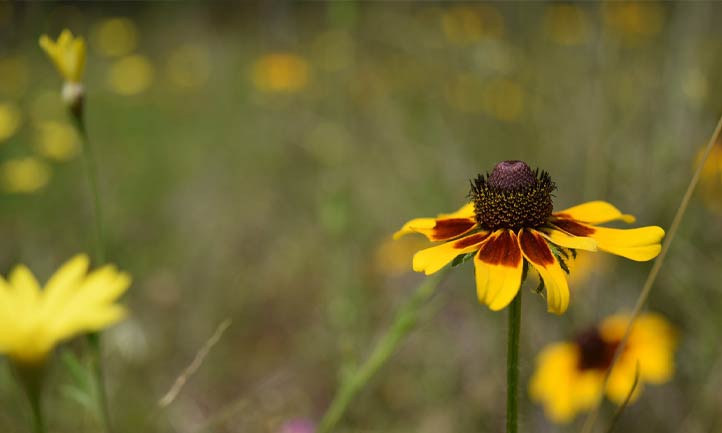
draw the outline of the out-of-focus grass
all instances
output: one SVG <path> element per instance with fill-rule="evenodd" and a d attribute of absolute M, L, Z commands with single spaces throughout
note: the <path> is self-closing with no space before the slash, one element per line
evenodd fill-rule
<path fill-rule="evenodd" d="M 107 334 L 108 386 L 118 430 L 190 431 L 230 405 L 237 408 L 217 424 L 215 431 L 273 431 L 287 418 L 320 416 L 343 372 L 364 356 L 407 293 L 424 277 L 378 265 L 378 249 L 405 219 L 457 208 L 468 192 L 468 179 L 503 159 L 521 159 L 549 171 L 558 185 L 556 208 L 602 198 L 637 216 L 640 223 L 667 226 L 690 176 L 697 149 L 709 135 L 718 116 L 722 47 L 718 22 L 722 9 L 714 4 L 621 3 L 570 5 L 535 3 L 473 5 L 342 4 L 207 5 L 147 4 L 122 9 L 117 5 L 2 4 L 0 8 L 0 99 L 19 108 L 22 124 L 0 143 L 0 163 L 34 156 L 50 168 L 47 186 L 32 194 L 4 192 L 0 204 L 0 261 L 3 272 L 22 261 L 46 276 L 74 252 L 91 250 L 90 213 L 80 158 L 58 161 L 39 151 L 37 134 L 44 122 L 65 122 L 57 78 L 37 46 L 37 35 L 67 27 L 89 38 L 87 123 L 96 146 L 111 260 L 132 273 L 135 282 L 126 299 L 134 316 Z M 351 409 L 345 431 L 424 432 L 500 431 L 503 423 L 504 315 L 490 312 L 476 303 L 471 266 L 454 271 L 418 329 Z M 618 431 L 708 431 L 715 426 L 718 388 L 720 295 L 717 290 L 722 234 L 717 215 L 695 201 L 672 248 L 649 307 L 671 318 L 682 331 L 676 379 L 668 385 L 649 388 L 620 421 Z M 609 313 L 631 308 L 649 266 L 596 255 L 605 265 L 572 286 L 572 304 L 566 316 L 554 317 L 545 312 L 545 303 L 527 291 L 522 332 L 522 380 L 530 376 L 534 353 L 546 343 L 567 337 Z M 150 411 L 219 322 L 229 316 L 234 323 L 168 412 L 151 426 L 142 427 Z M 93 431 L 93 421 L 57 391 L 68 379 L 60 366 L 54 366 L 46 402 L 51 424 L 58 430 Z M 5 432 L 24 431 L 27 410 L 4 365 L 0 370 L 0 424 Z M 522 422 L 525 430 L 557 431 L 525 397 Z"/>

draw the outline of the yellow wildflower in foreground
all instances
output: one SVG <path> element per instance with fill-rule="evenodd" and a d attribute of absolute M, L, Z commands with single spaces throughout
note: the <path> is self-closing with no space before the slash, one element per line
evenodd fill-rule
<path fill-rule="evenodd" d="M 61 33 L 57 41 L 53 41 L 46 35 L 42 35 L 39 40 L 39 45 L 48 55 L 65 81 L 72 83 L 80 83 L 83 75 L 86 57 L 86 46 L 83 37 L 75 37 L 68 29 L 64 29 Z"/>
<path fill-rule="evenodd" d="M 589 251 L 604 251 L 637 261 L 647 261 L 657 256 L 661 249 L 660 242 L 665 233 L 660 227 L 654 226 L 624 230 L 596 226 L 602 223 L 618 220 L 630 223 L 634 221 L 634 217 L 622 213 L 611 204 L 601 201 L 589 202 L 553 213 L 552 193 L 557 187 L 546 172 L 533 171 L 523 161 L 505 161 L 496 165 L 491 174 L 478 176 L 472 183 L 470 195 L 472 201 L 453 213 L 440 215 L 436 218 L 417 218 L 408 222 L 394 234 L 395 238 L 414 232 L 424 234 L 429 240 L 443 243 L 417 252 L 413 259 L 413 270 L 430 275 L 440 270 L 459 256 L 474 254 L 477 294 L 479 301 L 493 310 L 500 310 L 506 307 L 519 292 L 525 261 L 537 271 L 544 283 L 549 312 L 563 314 L 568 307 L 570 296 L 565 272 L 569 272 L 565 262 L 573 258 L 577 249 Z"/>
<path fill-rule="evenodd" d="M 129 287 L 131 280 L 128 274 L 119 271 L 112 265 L 107 265 L 88 274 L 89 258 L 85 255 L 77 255 L 62 266 L 49 280 L 42 291 L 30 269 L 20 264 L 11 272 L 7 281 L 0 276 L 0 354 L 5 354 L 18 363 L 29 364 L 41 364 L 57 344 L 79 334 L 103 329 L 121 320 L 126 314 L 125 308 L 114 303 Z"/>
<path fill-rule="evenodd" d="M 530 394 L 532 399 L 543 405 L 548 418 L 557 423 L 566 423 L 571 421 L 577 413 L 591 409 L 602 390 L 604 375 L 611 363 L 614 353 L 622 338 L 630 317 L 623 315 L 615 315 L 604 320 L 599 326 L 581 334 L 572 342 L 556 343 L 546 347 L 537 357 L 535 371 L 530 381 Z M 674 352 L 677 344 L 676 331 L 662 316 L 655 314 L 643 314 L 636 320 L 625 349 L 611 373 L 605 394 L 616 404 L 623 403 L 633 386 L 638 362 L 639 366 L 639 380 L 631 401 L 636 400 L 641 392 L 644 384 L 661 384 L 670 380 L 674 373 Z"/>

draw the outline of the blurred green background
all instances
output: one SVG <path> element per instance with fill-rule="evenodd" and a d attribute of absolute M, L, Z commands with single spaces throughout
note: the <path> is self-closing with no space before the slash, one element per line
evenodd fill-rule
<path fill-rule="evenodd" d="M 668 227 L 695 166 L 698 151 L 711 134 L 720 111 L 722 60 L 722 5 L 713 3 L 346 3 L 0 3 L 0 270 L 5 276 L 15 262 L 28 264 L 43 280 L 75 252 L 92 252 L 91 213 L 79 146 L 60 99 L 60 79 L 36 43 L 42 32 L 54 38 L 65 27 L 87 38 L 89 51 L 86 73 L 88 130 L 96 149 L 110 260 L 131 273 L 135 282 L 125 299 L 133 317 L 105 333 L 106 368 L 113 416 L 120 432 L 276 432 L 289 418 L 319 419 L 343 374 L 364 358 L 406 297 L 424 277 L 411 272 L 411 255 L 426 243 L 414 237 L 390 244 L 390 234 L 410 218 L 452 211 L 465 202 L 469 180 L 501 160 L 522 159 L 549 172 L 558 185 L 555 209 L 603 198 L 637 217 L 639 224 Z M 447 278 L 411 337 L 353 404 L 341 432 L 455 433 L 504 430 L 505 316 L 477 304 L 470 263 Z M 722 177 L 712 172 L 693 202 L 651 296 L 650 308 L 667 316 L 681 331 L 677 374 L 670 384 L 647 387 L 641 399 L 623 414 L 618 431 L 718 432 L 722 359 L 719 347 L 722 301 L 719 288 L 722 235 L 719 212 Z M 547 314 L 545 301 L 526 289 L 522 338 L 522 381 L 526 384 L 537 351 L 548 343 L 568 338 L 609 314 L 631 310 L 650 265 L 599 255 L 582 258 L 571 280 L 572 305 L 562 318 Z M 52 432 L 97 432 L 96 420 L 61 391 L 70 380 L 60 362 L 51 369 L 46 402 Z M 156 411 L 156 403 L 225 317 L 234 322 L 168 411 Z M 26 432 L 29 411 L 4 362 L 0 366 L 0 429 L 3 433 Z M 523 393 L 522 431 L 579 431 L 583 416 L 569 426 L 553 426 Z M 600 427 L 609 419 L 614 407 L 606 404 Z"/>

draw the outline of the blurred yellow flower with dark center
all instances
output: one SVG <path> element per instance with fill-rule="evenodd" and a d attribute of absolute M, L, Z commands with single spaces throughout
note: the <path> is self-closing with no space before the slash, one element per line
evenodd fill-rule
<path fill-rule="evenodd" d="M 32 193 L 38 191 L 48 184 L 51 174 L 50 167 L 40 159 L 33 157 L 26 157 L 6 161 L 0 164 L 0 185 L 4 191 L 12 193 Z"/>
<path fill-rule="evenodd" d="M 497 9 L 490 5 L 477 4 L 475 5 L 458 5 L 449 7 L 442 12 L 441 20 L 442 28 L 446 37 L 449 42 L 460 45 L 471 44 L 479 41 L 484 38 L 501 39 L 504 34 L 504 21 L 502 16 Z"/>
<path fill-rule="evenodd" d="M 112 65 L 108 73 L 107 82 L 111 90 L 119 94 L 128 96 L 140 94 L 148 89 L 152 83 L 154 76 L 154 67 L 146 57 L 139 55 L 132 55 L 121 58 Z"/>
<path fill-rule="evenodd" d="M 66 161 L 73 158 L 78 152 L 80 147 L 79 138 L 75 129 L 67 123 L 54 121 L 44 121 L 38 125 L 36 137 L 36 148 L 39 154 L 47 158 L 59 161 Z"/>
<path fill-rule="evenodd" d="M 43 362 L 56 345 L 77 335 L 101 330 L 123 319 L 126 314 L 125 308 L 115 303 L 131 284 L 130 275 L 118 271 L 113 265 L 106 265 L 88 274 L 89 261 L 87 255 L 77 255 L 62 266 L 48 281 L 43 290 L 29 269 L 23 265 L 16 266 L 7 279 L 0 277 L 0 352 L 20 364 L 37 365 Z"/>
<path fill-rule="evenodd" d="M 625 315 L 614 315 L 602 321 L 600 325 L 581 334 L 573 341 L 552 344 L 543 349 L 537 357 L 535 371 L 532 376 L 529 390 L 531 398 L 544 406 L 545 413 L 550 420 L 557 423 L 567 423 L 573 420 L 577 413 L 591 409 L 602 390 L 605 372 L 609 369 L 615 352 L 622 339 L 630 318 Z M 607 397 L 616 404 L 622 404 L 631 391 L 639 364 L 639 381 L 630 401 L 637 400 L 645 384 L 662 384 L 669 381 L 674 373 L 674 354 L 677 344 L 677 332 L 661 315 L 648 313 L 640 316 L 635 322 L 625 349 L 611 373 L 606 391 Z"/>
<path fill-rule="evenodd" d="M 310 68 L 308 63 L 304 58 L 292 53 L 274 53 L 261 56 L 254 64 L 252 70 L 252 79 L 253 83 L 258 90 L 269 92 L 298 92 L 306 87 L 310 78 Z"/>
<path fill-rule="evenodd" d="M 471 202 L 451 214 L 442 214 L 435 218 L 417 218 L 407 222 L 393 237 L 397 238 L 415 231 L 440 244 L 418 251 L 413 258 L 413 270 L 429 275 L 437 272 L 456 259 L 473 257 L 475 268 L 477 294 L 479 301 L 495 311 L 505 308 L 519 292 L 525 265 L 537 271 L 544 285 L 548 310 L 555 314 L 563 314 L 569 306 L 570 296 L 566 274 L 569 270 L 565 262 L 573 260 L 577 249 L 588 251 L 603 251 L 637 261 L 649 261 L 659 254 L 664 231 L 657 225 L 626 230 L 603 227 L 597 225 L 618 220 L 630 223 L 635 220 L 633 216 L 624 214 L 612 205 L 602 201 L 592 201 L 553 213 L 552 192 L 557 188 L 548 173 L 538 170 L 534 171 L 523 161 L 504 161 L 497 164 L 490 174 L 481 174 L 472 181 L 470 194 Z"/>
<path fill-rule="evenodd" d="M 0 142 L 2 142 L 13 136 L 19 128 L 22 121 L 22 116 L 18 107 L 11 103 L 0 103 Z"/>
<path fill-rule="evenodd" d="M 545 34 L 553 41 L 561 45 L 573 46 L 585 43 L 588 39 L 590 27 L 588 19 L 585 12 L 581 7 L 571 4 L 551 4 L 545 9 L 543 27 Z"/>
<path fill-rule="evenodd" d="M 74 37 L 70 30 L 64 29 L 56 41 L 51 40 L 47 35 L 42 35 L 39 40 L 39 44 L 49 57 L 64 80 L 70 83 L 79 83 L 81 82 L 86 60 L 86 46 L 83 37 Z"/>
<path fill-rule="evenodd" d="M 96 49 L 100 54 L 109 57 L 117 57 L 126 55 L 132 52 L 136 47 L 139 39 L 137 27 L 131 20 L 126 18 L 117 17 L 104 20 L 93 27 L 90 40 L 92 47 Z"/>
<path fill-rule="evenodd" d="M 196 88 L 202 86 L 208 81 L 211 71 L 211 63 L 208 49 L 202 45 L 196 44 L 185 44 L 171 51 L 167 60 L 166 69 L 166 73 L 171 83 L 181 88 Z"/>

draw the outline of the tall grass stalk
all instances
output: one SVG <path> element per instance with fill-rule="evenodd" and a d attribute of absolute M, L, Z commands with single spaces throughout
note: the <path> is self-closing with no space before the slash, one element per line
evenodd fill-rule
<path fill-rule="evenodd" d="M 418 319 L 420 308 L 432 297 L 446 272 L 448 268 L 424 280 L 418 287 L 406 304 L 398 311 L 390 328 L 382 338 L 366 361 L 342 383 L 330 405 L 321 420 L 316 433 L 329 433 L 334 429 L 342 418 L 352 400 L 370 381 L 377 372 L 389 359 L 405 336 L 407 336 L 414 327 Z"/>
<path fill-rule="evenodd" d="M 586 419 L 581 433 L 591 433 L 598 414 L 611 372 L 625 348 L 632 328 L 648 299 L 655 281 L 663 264 L 671 244 L 674 239 L 698 182 L 703 168 L 714 145 L 719 142 L 722 131 L 722 117 L 720 117 L 713 134 L 706 145 L 704 153 L 689 183 L 668 231 L 660 253 L 655 260 L 641 291 L 622 339 L 616 350 L 611 364 L 605 375 L 603 385 L 595 406 Z"/>

